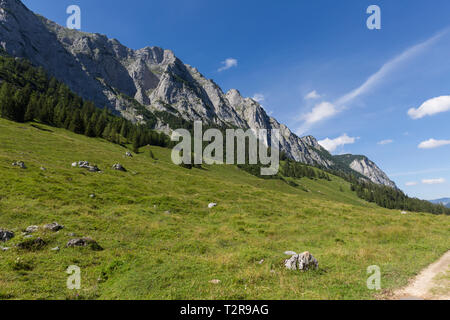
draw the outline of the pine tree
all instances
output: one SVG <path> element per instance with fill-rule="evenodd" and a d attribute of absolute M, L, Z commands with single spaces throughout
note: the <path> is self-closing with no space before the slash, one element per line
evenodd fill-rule
<path fill-rule="evenodd" d="M 79 110 L 75 110 L 73 113 L 71 121 L 69 126 L 69 130 L 76 133 L 83 134 L 84 132 L 84 125 Z"/>
<path fill-rule="evenodd" d="M 14 120 L 14 101 L 12 97 L 13 91 L 13 89 L 11 85 L 7 82 L 3 82 L 3 83 L 0 90 L 0 113 L 2 117 L 10 120 Z"/>

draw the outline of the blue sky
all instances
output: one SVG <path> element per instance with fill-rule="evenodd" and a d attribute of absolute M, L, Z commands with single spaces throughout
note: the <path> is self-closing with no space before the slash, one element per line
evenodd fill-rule
<path fill-rule="evenodd" d="M 269 113 L 299 134 L 312 134 L 335 153 L 364 154 L 374 161 L 409 195 L 427 199 L 450 197 L 450 86 L 450 22 L 448 15 L 450 4 L 449 0 L 418 1 L 312 0 L 282 1 L 255 1 L 167 0 L 163 1 L 141 0 L 117 1 L 67 0 L 23 0 L 30 9 L 64 25 L 67 18 L 66 7 L 72 4 L 80 5 L 82 12 L 82 31 L 106 34 L 135 49 L 147 46 L 158 46 L 173 50 L 181 60 L 196 67 L 206 76 L 213 79 L 225 90 L 237 87 L 243 95 L 258 98 Z M 381 8 L 381 30 L 369 30 L 366 26 L 366 8 L 374 3 Z"/>

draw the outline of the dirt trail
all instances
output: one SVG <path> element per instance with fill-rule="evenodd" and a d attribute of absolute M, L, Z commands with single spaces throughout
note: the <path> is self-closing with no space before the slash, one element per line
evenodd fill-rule
<path fill-rule="evenodd" d="M 407 286 L 394 292 L 394 299 L 405 300 L 405 299 L 416 300 L 426 299 L 441 300 L 450 300 L 450 250 L 443 257 L 420 272 L 420 274 Z"/>

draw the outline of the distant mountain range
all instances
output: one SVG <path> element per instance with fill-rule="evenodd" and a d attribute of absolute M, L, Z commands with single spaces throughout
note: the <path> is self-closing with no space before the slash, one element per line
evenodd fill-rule
<path fill-rule="evenodd" d="M 442 198 L 440 199 L 432 200 L 429 202 L 436 204 L 442 204 L 447 207 L 450 208 L 450 198 Z"/>
<path fill-rule="evenodd" d="M 145 124 L 154 129 L 168 133 L 173 129 L 200 120 L 209 125 L 219 127 L 236 127 L 244 129 L 279 129 L 281 136 L 281 148 L 288 157 L 296 161 L 329 169 L 357 172 L 372 182 L 393 187 L 397 187 L 376 164 L 363 156 L 346 155 L 342 156 L 333 156 L 318 143 L 313 136 L 298 137 L 288 127 L 269 116 L 258 102 L 250 98 L 243 97 L 238 90 L 233 89 L 225 93 L 213 80 L 205 78 L 197 69 L 184 63 L 174 55 L 172 51 L 156 47 L 151 47 L 135 50 L 126 47 L 115 39 L 109 39 L 104 35 L 87 33 L 75 30 L 70 30 L 32 12 L 18 0 L 0 0 L 0 46 L 12 56 L 27 58 L 35 65 L 43 67 L 48 73 L 68 85 L 70 89 L 85 99 L 92 101 L 99 107 L 106 107 L 134 122 Z"/>

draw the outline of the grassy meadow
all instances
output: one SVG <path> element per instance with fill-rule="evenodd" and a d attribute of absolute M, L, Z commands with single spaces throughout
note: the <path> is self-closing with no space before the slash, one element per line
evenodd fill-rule
<path fill-rule="evenodd" d="M 0 245 L 11 249 L 0 252 L 0 299 L 375 299 L 380 293 L 366 288 L 367 266 L 378 265 L 381 269 L 381 285 L 384 292 L 405 285 L 408 280 L 450 248 L 450 217 L 419 213 L 400 214 L 399 210 L 387 210 L 361 200 L 350 189 L 350 184 L 332 175 L 332 181 L 303 179 L 295 181 L 301 186 L 293 187 L 280 180 L 264 180 L 250 175 L 234 166 L 218 165 L 189 170 L 172 164 L 169 149 L 146 147 L 131 159 L 124 156 L 127 149 L 100 139 L 90 138 L 39 124 L 21 124 L 0 119 L 0 228 L 16 232 L 13 239 Z M 42 238 L 48 245 L 36 251 L 15 248 L 23 239 L 22 232 L 30 225 L 43 225 L 55 221 L 65 226 L 64 230 L 53 232 L 40 230 L 33 236 Z M 300 272 L 284 270 L 285 250 L 309 251 L 319 260 L 319 270 Z M 77 237 L 92 237 L 103 247 L 104 251 L 94 251 L 87 248 L 65 248 L 66 242 Z M 81 290 L 66 289 L 66 268 L 74 264 L 81 268 Z M 97 165 L 103 173 L 92 173 L 83 169 L 70 167 L 72 163 L 81 159 Z M 111 166 L 120 162 L 128 172 L 113 171 Z M 27 170 L 12 166 L 12 161 L 25 161 Z M 211 201 L 219 205 L 212 209 L 207 208 Z M 209 283 L 219 278 L 220 284 Z M 51 251 L 59 245 L 61 251 Z M 150 157 L 150 148 L 156 159 Z"/>

